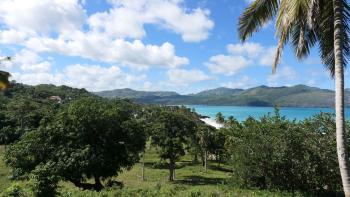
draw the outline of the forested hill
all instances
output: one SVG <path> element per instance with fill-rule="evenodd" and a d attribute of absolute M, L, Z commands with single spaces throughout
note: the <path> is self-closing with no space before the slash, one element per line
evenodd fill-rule
<path fill-rule="evenodd" d="M 131 99 L 149 97 L 154 97 L 152 96 L 160 97 L 179 96 L 181 96 L 179 94 L 175 92 L 165 91 L 156 91 L 152 92 L 142 91 L 138 91 L 127 88 L 123 88 L 125 89 L 119 89 L 108 91 L 96 92 L 95 94 L 102 97 L 111 98 L 117 97 L 118 98 L 124 98 Z"/>
<path fill-rule="evenodd" d="M 290 87 L 274 87 L 260 86 L 244 90 L 242 89 L 219 88 L 200 92 L 195 94 L 183 95 L 173 92 L 151 92 L 139 91 L 128 89 L 120 89 L 94 93 L 100 96 L 110 98 L 118 97 L 131 99 L 141 103 L 179 104 L 190 104 L 213 105 L 224 105 L 247 106 L 267 106 L 302 107 L 332 107 L 334 104 L 334 91 L 330 90 L 311 87 L 304 85 L 297 85 Z M 346 99 L 345 97 L 346 106 L 350 106 L 350 89 L 346 89 Z"/>
<path fill-rule="evenodd" d="M 305 107 L 332 107 L 334 102 L 334 91 L 301 85 L 289 87 L 274 87 L 260 86 L 244 90 L 240 89 L 220 88 L 203 91 L 195 94 L 181 95 L 175 92 L 167 91 L 155 91 L 151 92 L 143 91 L 138 91 L 130 89 L 118 89 L 116 90 L 91 93 L 84 89 L 73 88 L 66 86 L 42 85 L 33 86 L 16 83 L 4 93 L 1 93 L 0 100 L 19 97 L 37 100 L 55 100 L 60 99 L 64 103 L 77 98 L 96 95 L 107 98 L 115 98 L 130 99 L 140 103 L 179 104 L 223 105 L 248 106 L 266 106 Z M 345 89 L 345 98 L 346 106 L 350 107 L 350 89 Z"/>
<path fill-rule="evenodd" d="M 65 103 L 79 98 L 88 96 L 92 96 L 97 97 L 93 94 L 84 89 L 73 88 L 66 86 L 62 86 L 48 85 L 44 84 L 35 86 L 27 85 L 19 83 L 13 83 L 10 88 L 0 94 L 0 101 L 7 100 L 17 100 L 22 98 L 25 99 L 30 99 L 33 101 L 38 101 L 42 102 L 51 100 L 57 102 Z"/>

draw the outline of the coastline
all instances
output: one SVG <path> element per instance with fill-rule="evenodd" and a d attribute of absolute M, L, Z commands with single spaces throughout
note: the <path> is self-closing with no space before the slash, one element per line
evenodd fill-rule
<path fill-rule="evenodd" d="M 213 119 L 208 117 L 204 118 L 202 118 L 200 119 L 208 125 L 215 127 L 217 129 L 219 129 L 223 127 L 223 125 L 218 123 Z"/>

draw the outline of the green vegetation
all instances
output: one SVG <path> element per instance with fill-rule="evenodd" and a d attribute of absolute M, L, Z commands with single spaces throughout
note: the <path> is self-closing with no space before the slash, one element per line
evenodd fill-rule
<path fill-rule="evenodd" d="M 344 82 L 344 76 L 347 60 L 350 56 L 349 20 L 350 8 L 347 0 L 315 0 L 311 1 L 289 0 L 273 0 L 263 1 L 255 0 L 248 6 L 240 17 L 238 30 L 240 39 L 244 42 L 267 23 L 275 19 L 275 32 L 278 42 L 272 70 L 275 72 L 280 61 L 284 47 L 288 44 L 294 49 L 294 53 L 297 59 L 301 60 L 309 56 L 312 48 L 316 46 L 319 51 L 321 61 L 328 72 L 334 78 L 335 84 L 335 93 L 336 137 L 336 143 L 339 167 L 344 193 L 346 197 L 350 197 L 350 179 L 349 162 L 346 126 L 344 111 L 345 105 Z"/>
<path fill-rule="evenodd" d="M 292 196 L 290 192 L 276 191 L 271 191 L 255 189 L 242 189 L 223 184 L 230 176 L 228 166 L 217 167 L 217 163 L 213 161 L 209 161 L 209 167 L 206 173 L 201 164 L 196 163 L 192 163 L 191 158 L 187 155 L 182 158 L 176 165 L 177 171 L 175 182 L 168 182 L 168 169 L 154 165 L 160 162 L 156 148 L 146 149 L 145 162 L 145 182 L 140 179 L 141 171 L 141 163 L 136 164 L 129 170 L 126 169 L 117 176 L 112 179 L 123 183 L 123 188 L 116 187 L 106 188 L 99 192 L 90 190 L 82 190 L 67 182 L 60 182 L 58 191 L 60 196 L 85 197 L 106 196 L 110 197 L 119 196 L 127 197 L 134 196 L 148 196 L 152 197 L 165 196 L 175 196 L 182 197 L 201 196 L 205 197 L 218 196 L 224 197 L 239 196 L 248 196 L 246 197 L 263 196 L 267 197 L 270 196 Z M 32 196 L 33 194 L 30 188 L 31 182 L 10 180 L 10 169 L 6 167 L 2 159 L 0 159 L 0 174 L 4 176 L 0 176 L 0 191 L 3 191 L 2 195 L 9 196 L 16 191 L 24 196 Z M 4 147 L 0 145 L 0 158 L 4 156 Z M 302 196 L 300 194 L 295 196 Z"/>
<path fill-rule="evenodd" d="M 143 132 L 142 127 L 134 118 L 132 107 L 126 103 L 114 101 L 108 101 L 92 98 L 85 98 L 71 103 L 68 107 L 61 110 L 50 120 L 43 121 L 38 129 L 28 132 L 22 136 L 21 140 L 10 146 L 6 152 L 5 161 L 13 170 L 15 178 L 21 178 L 29 174 L 34 177 L 35 188 L 38 192 L 38 196 L 49 196 L 54 191 L 59 180 L 70 181 L 76 186 L 85 189 L 101 190 L 103 188 L 101 181 L 118 174 L 122 168 L 126 168 L 130 167 L 139 160 L 138 153 L 143 149 L 145 141 L 145 136 Z M 85 181 L 89 179 L 94 179 L 94 185 Z M 51 188 L 46 188 L 48 184 Z"/>
<path fill-rule="evenodd" d="M 242 187 L 256 187 L 268 189 L 275 189 L 286 190 L 294 192 L 296 190 L 309 192 L 317 196 L 323 194 L 334 195 L 341 190 L 341 182 L 336 155 L 335 136 L 335 122 L 333 117 L 329 114 L 320 114 L 312 118 L 307 119 L 301 122 L 289 121 L 280 116 L 277 109 L 276 114 L 263 117 L 259 120 L 249 118 L 241 124 L 237 122 L 231 122 L 223 129 L 227 136 L 226 147 L 229 153 L 234 171 L 233 176 L 234 182 Z"/>
<path fill-rule="evenodd" d="M 28 87 L 17 84 L 17 88 L 0 96 L 5 101 L 0 110 L 0 129 L 1 137 L 0 187 L 3 196 L 190 196 L 318 196 L 341 195 L 341 181 L 337 163 L 335 143 L 335 120 L 331 114 L 322 114 L 299 122 L 287 120 L 277 112 L 258 119 L 249 118 L 243 122 L 238 122 L 232 117 L 225 118 L 219 112 L 217 120 L 225 126 L 219 130 L 205 124 L 200 120 L 200 116 L 193 111 L 184 107 L 172 106 L 141 105 L 125 100 L 99 98 L 82 90 L 60 87 L 46 88 L 51 86 Z M 59 95 L 65 99 L 51 100 L 53 95 Z"/>
<path fill-rule="evenodd" d="M 134 99 L 146 97 L 163 97 L 174 96 L 178 96 L 179 94 L 175 92 L 163 91 L 155 91 L 151 92 L 143 91 L 138 91 L 127 88 L 123 89 L 121 89 L 108 91 L 96 92 L 95 94 L 102 97 L 112 98 L 114 97 L 124 99 L 124 98 L 129 99 Z"/>
<path fill-rule="evenodd" d="M 123 91 L 125 89 L 96 93 L 97 95 L 108 98 L 127 98 L 142 103 L 177 104 L 175 105 L 184 104 L 222 105 L 247 106 L 269 106 L 292 107 L 329 107 L 334 106 L 334 91 L 310 87 L 303 85 L 296 85 L 298 86 L 286 87 L 273 87 L 261 86 L 245 90 L 239 89 L 219 88 L 205 91 L 195 94 L 184 95 L 174 94 L 170 95 L 166 92 L 154 94 L 153 92 L 132 91 L 131 93 Z M 346 91 L 346 105 L 350 107 L 350 91 Z"/>

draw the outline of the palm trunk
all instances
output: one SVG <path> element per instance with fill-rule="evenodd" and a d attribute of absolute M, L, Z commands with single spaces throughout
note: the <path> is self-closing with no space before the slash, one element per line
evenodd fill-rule
<path fill-rule="evenodd" d="M 337 150 L 339 167 L 343 186 L 344 193 L 346 197 L 350 197 L 350 178 L 348 157 L 347 146 L 347 140 L 345 127 L 344 114 L 344 60 L 342 48 L 343 48 L 342 43 L 343 27 L 343 17 L 342 19 L 343 11 L 343 6 L 341 0 L 333 0 L 334 14 L 334 44 L 335 66 L 335 100 L 336 122 L 336 132 Z"/>

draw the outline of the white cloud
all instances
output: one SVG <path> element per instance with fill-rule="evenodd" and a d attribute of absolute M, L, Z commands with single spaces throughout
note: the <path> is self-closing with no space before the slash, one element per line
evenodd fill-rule
<path fill-rule="evenodd" d="M 191 83 L 208 80 L 211 78 L 208 76 L 203 72 L 199 70 L 195 69 L 190 70 L 178 69 L 172 69 L 167 72 L 167 73 L 169 80 L 170 83 L 181 85 L 187 85 Z"/>
<path fill-rule="evenodd" d="M 167 42 L 159 46 L 155 45 L 144 45 L 139 39 L 132 42 L 126 41 L 122 39 L 110 40 L 108 38 L 93 34 L 88 34 L 80 32 L 76 32 L 76 34 L 71 35 L 73 39 L 72 40 L 61 38 L 56 39 L 48 38 L 31 38 L 26 43 L 26 47 L 37 52 L 56 52 L 64 55 L 73 56 L 77 56 L 109 63 L 117 63 L 138 68 L 146 68 L 150 66 L 167 67 L 174 68 L 179 66 L 188 64 L 189 60 L 184 57 L 179 57 L 175 55 L 175 49 L 173 45 Z"/>
<path fill-rule="evenodd" d="M 25 39 L 28 36 L 24 33 L 16 30 L 10 29 L 12 30 L 0 30 L 0 42 L 4 44 L 19 44 L 23 43 Z"/>
<path fill-rule="evenodd" d="M 239 71 L 249 66 L 271 66 L 273 60 L 275 47 L 265 47 L 258 43 L 246 43 L 242 44 L 231 44 L 227 45 L 227 50 L 228 54 L 226 55 L 221 54 L 213 56 L 205 64 L 209 69 L 212 72 L 216 74 L 222 74 L 230 76 L 235 74 Z"/>
<path fill-rule="evenodd" d="M 28 71 L 38 73 L 47 72 L 51 70 L 51 63 L 47 61 L 43 61 L 42 58 L 35 53 L 31 51 L 25 50 L 23 50 L 14 56 L 12 63 L 19 66 L 22 71 Z"/>
<path fill-rule="evenodd" d="M 209 18 L 209 11 L 200 9 L 188 9 L 182 6 L 182 1 L 174 0 L 126 0 L 120 0 L 110 1 L 115 5 L 107 12 L 98 12 L 87 17 L 80 0 L 1 0 L 0 5 L 0 22 L 5 29 L 0 30 L 0 43 L 22 45 L 27 49 L 39 53 L 48 52 L 71 56 L 76 56 L 113 64 L 120 64 L 124 66 L 130 66 L 137 69 L 145 69 L 151 66 L 170 68 L 176 68 L 190 63 L 187 58 L 176 56 L 175 48 L 171 43 L 165 42 L 159 45 L 145 44 L 136 38 L 140 38 L 145 35 L 144 24 L 154 24 L 178 33 L 187 41 L 199 41 L 207 38 L 214 24 Z M 36 65 L 41 68 L 45 65 Z M 133 39 L 127 40 L 126 36 Z M 80 28 L 85 24 L 86 28 Z"/>
<path fill-rule="evenodd" d="M 264 53 L 264 48 L 261 44 L 257 43 L 247 42 L 246 43 L 240 44 L 231 44 L 227 45 L 227 51 L 231 54 L 235 55 L 236 54 L 255 57 L 259 56 L 263 51 Z"/>
<path fill-rule="evenodd" d="M 62 85 L 64 80 L 64 77 L 60 74 L 42 73 L 24 73 L 14 72 L 16 73 L 11 73 L 12 77 L 11 78 L 12 80 L 16 80 L 18 82 L 24 83 L 29 85 L 48 84 Z"/>
<path fill-rule="evenodd" d="M 14 67 L 14 64 L 10 61 L 0 61 L 0 70 L 3 70 L 8 71 Z M 0 56 L 0 60 L 3 60 L 7 57 L 1 54 Z"/>
<path fill-rule="evenodd" d="M 79 4 L 78 0 L 24 0 L 1 0 L 0 5 L 0 21 L 5 24 L 8 28 L 21 31 L 30 34 L 48 34 L 52 32 L 61 32 L 70 30 L 80 28 L 84 22 L 85 12 L 81 5 Z"/>
<path fill-rule="evenodd" d="M 211 57 L 209 62 L 205 64 L 209 69 L 212 72 L 216 74 L 222 74 L 230 76 L 235 74 L 240 70 L 246 67 L 252 63 L 251 61 L 242 56 L 231 56 L 221 55 L 217 55 Z"/>
<path fill-rule="evenodd" d="M 149 91 L 153 90 L 153 84 L 151 82 L 147 81 L 143 83 L 143 90 Z"/>
<path fill-rule="evenodd" d="M 283 85 L 283 84 L 288 86 L 291 84 L 293 84 L 298 77 L 296 71 L 292 68 L 288 66 L 284 66 L 274 74 L 272 74 L 268 77 L 267 81 L 269 86 L 279 86 Z"/>
<path fill-rule="evenodd" d="M 249 42 L 245 42 L 247 43 L 239 44 L 231 44 L 227 45 L 227 51 L 228 51 L 230 55 L 235 56 L 237 56 L 236 55 L 245 57 L 245 58 L 253 61 L 259 65 L 266 66 L 271 66 L 273 62 L 276 48 L 275 46 L 265 47 L 263 46 L 259 43 Z"/>
<path fill-rule="evenodd" d="M 214 22 L 208 18 L 210 14 L 209 10 L 204 10 L 200 8 L 190 9 L 182 6 L 183 0 L 109 0 L 115 6 L 110 10 L 106 12 L 97 13 L 89 17 L 88 22 L 93 31 L 100 31 L 105 33 L 110 36 L 119 37 L 142 38 L 146 33 L 144 29 L 144 24 L 154 24 L 170 30 L 181 35 L 183 40 L 187 42 L 196 42 L 204 40 L 208 38 L 210 30 L 214 27 Z"/>
<path fill-rule="evenodd" d="M 137 76 L 131 75 L 123 72 L 120 68 L 116 66 L 104 67 L 97 65 L 84 65 L 76 64 L 67 66 L 64 70 L 56 73 L 41 72 L 37 73 L 13 73 L 13 79 L 20 82 L 32 85 L 44 84 L 67 85 L 73 87 L 80 88 L 84 88 L 91 91 L 97 91 L 114 89 L 119 88 L 123 88 L 130 87 L 133 83 L 141 81 L 147 77 L 145 75 Z"/>
<path fill-rule="evenodd" d="M 231 82 L 229 82 L 221 84 L 223 86 L 228 88 L 239 89 L 245 89 L 250 88 L 254 86 L 256 86 L 257 82 L 256 80 L 252 79 L 251 78 L 247 76 L 244 76 L 239 79 L 235 81 Z"/>
<path fill-rule="evenodd" d="M 103 67 L 96 65 L 92 66 L 88 66 L 82 65 L 76 64 L 78 65 L 71 65 L 66 68 L 63 73 L 64 73 L 65 77 L 68 82 L 66 84 L 71 86 L 80 88 L 84 88 L 95 91 L 112 89 L 130 87 L 131 83 L 143 80 L 147 77 L 145 75 L 135 76 L 122 72 L 120 68 L 116 66 L 107 67 Z"/>

